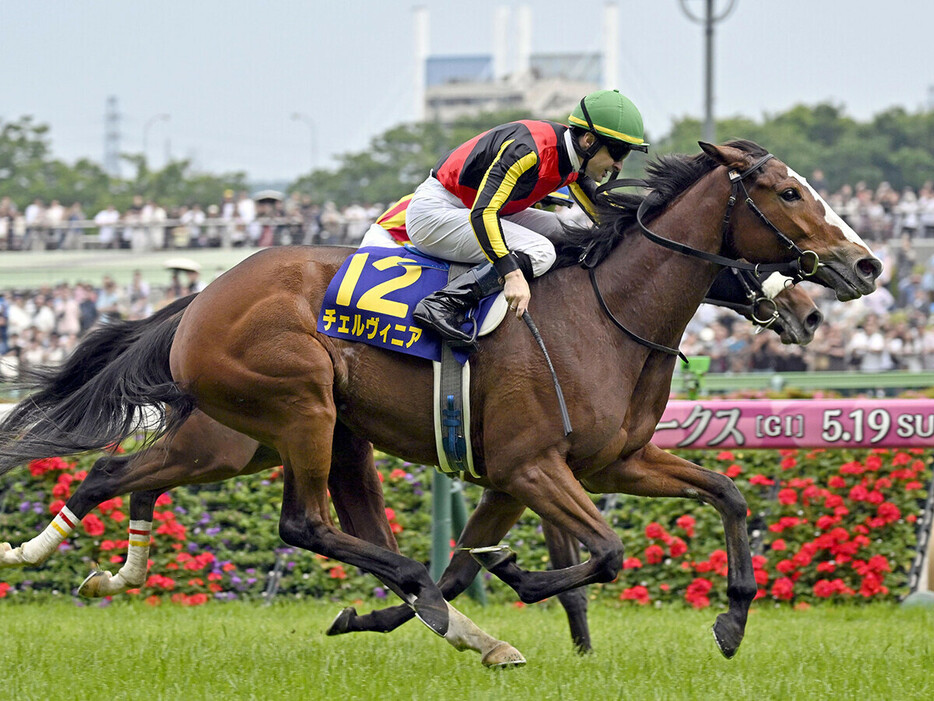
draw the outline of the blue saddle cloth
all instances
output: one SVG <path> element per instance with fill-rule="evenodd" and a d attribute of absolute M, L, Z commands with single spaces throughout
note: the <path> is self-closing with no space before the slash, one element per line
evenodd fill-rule
<path fill-rule="evenodd" d="M 411 316 L 418 301 L 447 284 L 449 266 L 447 262 L 424 255 L 407 246 L 403 250 L 380 247 L 361 248 L 346 260 L 328 286 L 318 318 L 317 330 L 325 335 L 349 341 L 355 341 L 427 359 L 441 361 L 441 338 L 434 330 L 422 328 Z M 473 314 L 479 328 L 497 295 L 493 295 L 483 300 Z M 469 355 L 466 351 L 455 350 L 455 356 L 462 365 Z M 470 332 L 470 324 L 465 324 L 464 330 Z"/>

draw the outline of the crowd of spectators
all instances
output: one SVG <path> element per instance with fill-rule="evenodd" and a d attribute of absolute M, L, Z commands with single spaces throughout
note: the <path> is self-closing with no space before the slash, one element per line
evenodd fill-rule
<path fill-rule="evenodd" d="M 79 202 L 66 206 L 55 199 L 47 204 L 37 198 L 20 211 L 9 197 L 0 198 L 0 250 L 38 250 L 87 248 L 148 250 L 246 246 L 259 247 L 288 244 L 356 244 L 383 209 L 382 204 L 352 204 L 340 210 L 333 202 L 314 204 L 309 196 L 295 193 L 287 198 L 272 190 L 250 195 L 227 190 L 221 201 L 204 207 L 197 203 L 167 208 L 155 201 L 136 196 L 131 206 L 120 212 L 112 203 L 95 212 L 86 212 Z"/>
<path fill-rule="evenodd" d="M 824 323 L 808 347 L 783 345 L 773 332 L 756 333 L 753 326 L 733 313 L 704 304 L 686 331 L 680 347 L 687 355 L 709 355 L 712 372 L 847 370 L 874 372 L 894 369 L 934 370 L 934 256 L 917 256 L 917 241 L 934 237 L 934 183 L 928 182 L 916 192 L 908 187 L 899 193 L 884 183 L 873 190 L 861 185 L 842 187 L 837 193 L 822 193 L 835 210 L 863 236 L 886 267 L 874 294 L 842 305 L 825 288 L 803 283 L 824 314 Z M 109 207 L 94 215 L 102 242 L 115 246 L 154 248 L 227 245 L 264 246 L 288 243 L 330 243 L 355 244 L 383 209 L 382 205 L 352 205 L 341 211 L 330 202 L 320 207 L 299 194 L 284 198 L 237 196 L 228 191 L 219 205 L 212 205 L 204 212 L 198 205 L 168 213 L 156 203 L 138 200 L 128 212 L 119 213 Z M 105 276 L 98 286 L 88 283 L 30 290 L 0 289 L 0 381 L 13 378 L 25 367 L 59 362 L 88 329 L 111 318 L 143 318 L 158 306 L 204 286 L 198 279 L 152 286 L 137 273 L 124 289 Z M 0 247 L 26 248 L 37 227 L 57 232 L 51 239 L 58 245 L 68 245 L 70 220 L 83 221 L 79 205 L 65 208 L 55 201 L 47 207 L 37 201 L 23 212 L 24 224 L 14 224 L 8 199 L 0 200 Z M 821 172 L 814 172 L 810 183 L 823 190 Z"/>

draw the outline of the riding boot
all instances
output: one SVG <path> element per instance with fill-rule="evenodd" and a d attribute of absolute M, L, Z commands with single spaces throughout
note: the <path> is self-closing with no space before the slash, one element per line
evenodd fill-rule
<path fill-rule="evenodd" d="M 476 306 L 483 297 L 503 289 L 503 281 L 491 263 L 485 263 L 471 269 L 449 282 L 447 286 L 427 296 L 418 303 L 413 313 L 413 318 L 424 326 L 434 329 L 445 339 L 462 345 L 472 345 L 476 340 L 476 325 L 473 334 L 466 333 L 460 328 L 466 321 L 466 313 Z"/>

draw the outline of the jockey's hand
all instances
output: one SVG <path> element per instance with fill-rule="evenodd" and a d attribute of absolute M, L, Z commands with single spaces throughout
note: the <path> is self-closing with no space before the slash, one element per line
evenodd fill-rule
<path fill-rule="evenodd" d="M 521 270 L 514 270 L 505 275 L 504 294 L 506 299 L 510 306 L 511 311 L 515 312 L 517 318 L 521 318 L 527 309 L 529 304 L 531 294 L 529 286 Z"/>

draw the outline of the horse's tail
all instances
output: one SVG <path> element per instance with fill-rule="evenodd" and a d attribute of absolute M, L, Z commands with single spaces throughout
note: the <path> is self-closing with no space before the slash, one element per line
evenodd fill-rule
<path fill-rule="evenodd" d="M 120 443 L 145 425 L 158 424 L 157 436 L 180 425 L 194 408 L 194 399 L 179 389 L 172 379 L 168 362 L 170 349 L 184 309 L 195 299 L 193 295 L 177 301 L 144 320 L 111 323 L 98 328 L 81 341 L 62 366 L 31 372 L 25 386 L 34 391 L 15 406 L 0 424 L 0 474 L 31 460 L 97 450 Z"/>

